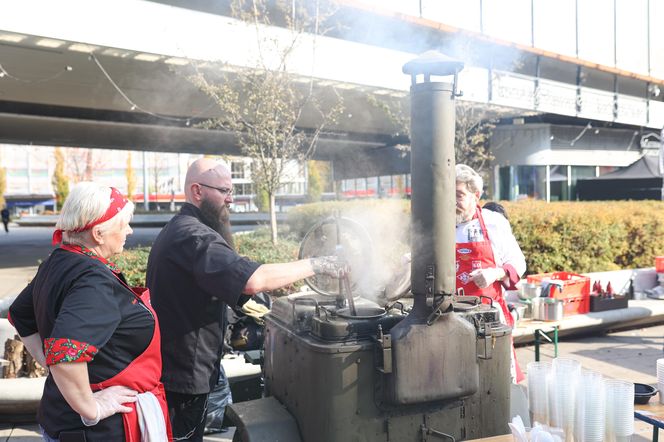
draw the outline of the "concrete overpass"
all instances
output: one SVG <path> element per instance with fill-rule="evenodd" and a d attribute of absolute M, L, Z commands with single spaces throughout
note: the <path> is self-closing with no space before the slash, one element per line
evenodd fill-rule
<path fill-rule="evenodd" d="M 116 0 L 112 2 L 15 0 L 3 2 L 0 24 L 0 141 L 10 143 L 77 146 L 102 148 L 213 153 L 237 153 L 235 136 L 224 131 L 209 131 L 193 127 L 195 122 L 217 115 L 214 104 L 181 76 L 181 69 L 193 60 L 210 68 L 231 70 L 255 64 L 258 48 L 253 27 L 228 17 L 228 2 L 167 0 L 163 1 Z M 346 107 L 345 116 L 320 140 L 317 156 L 323 158 L 366 154 L 385 168 L 403 168 L 403 155 L 391 147 L 405 140 L 394 135 L 399 130 L 381 110 L 367 103 L 368 94 L 386 103 L 404 102 L 410 80 L 400 72 L 403 64 L 417 54 L 433 47 L 470 61 L 459 80 L 465 100 L 480 105 L 490 104 L 508 109 L 514 116 L 521 113 L 562 116 L 569 119 L 591 119 L 622 127 L 664 127 L 664 103 L 649 93 L 655 86 L 664 88 L 664 79 L 545 51 L 525 44 L 504 41 L 445 25 L 425 17 L 367 5 L 360 1 L 338 0 L 337 19 L 346 27 L 325 37 L 305 35 L 296 49 L 289 70 L 301 79 L 313 76 L 320 87 L 334 85 L 343 94 Z M 285 38 L 288 30 L 275 26 L 260 29 L 269 38 Z M 305 118 L 300 126 L 304 131 L 312 126 Z"/>

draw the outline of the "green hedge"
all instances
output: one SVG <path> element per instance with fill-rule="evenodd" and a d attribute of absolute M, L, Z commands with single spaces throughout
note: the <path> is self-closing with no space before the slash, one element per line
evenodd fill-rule
<path fill-rule="evenodd" d="M 654 256 L 664 255 L 664 203 L 656 201 L 558 202 L 550 203 L 532 200 L 518 202 L 502 202 L 506 209 L 515 235 L 526 257 L 528 274 L 556 271 L 589 272 L 654 266 Z M 409 224 L 399 217 L 408 219 L 410 215 L 409 200 L 356 200 L 351 202 L 318 203 L 300 206 L 289 212 L 289 222 L 293 231 L 301 235 L 321 217 L 331 215 L 340 209 L 346 216 L 353 217 L 353 211 L 366 219 L 374 210 L 376 222 L 371 229 L 376 241 L 399 241 L 407 237 L 407 233 L 402 233 L 397 237 L 385 235 L 383 220 L 405 226 Z M 388 211 L 391 215 L 385 216 Z"/>
<path fill-rule="evenodd" d="M 235 245 L 239 254 L 260 263 L 272 263 L 294 261 L 297 257 L 299 245 L 298 240 L 289 235 L 285 235 L 279 239 L 279 243 L 276 247 L 272 245 L 269 229 L 260 229 L 247 234 L 238 234 L 234 236 Z M 131 285 L 136 286 L 143 286 L 145 282 L 145 277 L 147 266 L 147 261 L 150 249 L 149 247 L 141 247 L 127 250 L 114 259 Z M 292 286 L 287 289 L 295 290 L 296 286 Z"/>
<path fill-rule="evenodd" d="M 136 248 L 125 250 L 122 254 L 113 258 L 113 260 L 118 266 L 127 280 L 130 286 L 144 286 L 147 266 L 147 262 L 150 249 L 149 247 L 140 247 Z"/>
<path fill-rule="evenodd" d="M 506 209 L 515 235 L 526 257 L 528 274 L 556 271 L 589 272 L 654 266 L 655 256 L 664 255 L 664 203 L 655 201 L 633 202 L 564 202 L 546 203 L 541 201 L 527 200 L 519 202 L 502 202 Z M 291 210 L 288 215 L 291 234 L 281 235 L 278 246 L 272 246 L 268 229 L 260 229 L 254 232 L 234 236 L 239 254 L 261 263 L 287 262 L 296 259 L 300 240 L 315 223 L 338 212 L 363 224 L 373 239 L 377 252 L 389 256 L 389 262 L 396 261 L 409 242 L 410 205 L 408 200 L 385 199 L 381 200 L 368 200 L 340 201 L 302 205 Z M 144 285 L 149 247 L 126 250 L 116 261 L 132 285 Z"/>
<path fill-rule="evenodd" d="M 560 202 L 550 203 L 528 200 L 514 203 L 505 203 L 514 233 L 525 254 L 528 266 L 528 274 L 562 270 L 580 272 L 604 271 L 628 268 L 652 267 L 656 256 L 664 254 L 664 203 L 655 201 Z"/>

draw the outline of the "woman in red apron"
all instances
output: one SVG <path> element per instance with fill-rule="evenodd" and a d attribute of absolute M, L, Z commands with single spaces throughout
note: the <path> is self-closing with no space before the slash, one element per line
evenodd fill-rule
<path fill-rule="evenodd" d="M 468 166 L 458 164 L 456 169 L 457 177 L 457 230 L 456 257 L 456 289 L 463 289 L 464 294 L 470 296 L 486 296 L 499 306 L 502 313 L 503 321 L 512 328 L 514 323 L 503 296 L 503 283 L 509 275 L 511 280 L 519 281 L 517 273 L 510 264 L 497 262 L 489 232 L 486 226 L 482 210 L 477 204 L 482 188 L 482 181 L 478 174 Z M 512 378 L 520 383 L 524 378 L 516 360 L 516 355 L 512 344 Z M 503 233 L 512 237 L 514 247 L 518 248 L 507 223 L 507 230 Z M 519 259 L 524 260 L 519 248 L 518 253 Z M 460 235 L 459 230 L 466 233 Z M 460 240 L 459 236 L 463 236 L 464 240 Z M 525 270 L 525 262 L 521 263 Z M 486 298 L 483 302 L 489 302 Z M 459 227 L 467 223 L 464 227 Z"/>
<path fill-rule="evenodd" d="M 121 252 L 127 235 L 132 232 L 128 224 L 134 207 L 115 189 L 91 183 L 81 183 L 73 189 L 64 205 L 54 233 L 54 243 L 62 243 L 40 266 L 36 276 L 17 298 L 10 308 L 10 318 L 32 356 L 50 368 L 37 416 L 45 440 L 76 441 L 165 441 L 171 438 L 164 391 L 160 382 L 161 364 L 159 324 L 151 305 L 148 291 L 144 289 L 131 289 L 122 275 L 108 258 Z"/>

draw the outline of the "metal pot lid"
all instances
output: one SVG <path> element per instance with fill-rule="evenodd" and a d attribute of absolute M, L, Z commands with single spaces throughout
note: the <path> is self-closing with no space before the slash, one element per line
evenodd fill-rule
<path fill-rule="evenodd" d="M 410 254 L 408 254 L 403 257 L 399 266 L 394 271 L 392 278 L 386 283 L 384 295 L 389 302 L 393 302 L 405 296 L 411 289 L 411 263 Z"/>
<path fill-rule="evenodd" d="M 342 318 L 351 319 L 372 319 L 381 317 L 386 315 L 386 311 L 382 308 L 378 307 L 358 307 L 355 315 L 351 315 L 350 309 L 344 308 L 337 310 L 336 314 Z"/>
<path fill-rule="evenodd" d="M 370 237 L 363 226 L 349 218 L 339 217 L 332 217 L 323 220 L 314 225 L 304 237 L 300 245 L 299 259 L 306 259 L 321 256 L 341 255 L 346 259 L 351 268 L 350 279 L 351 290 L 354 296 L 361 294 L 356 292 L 362 283 L 371 273 L 373 249 Z M 340 283 L 339 279 L 323 275 L 318 275 L 304 280 L 312 290 L 323 295 L 336 297 L 340 295 Z"/>

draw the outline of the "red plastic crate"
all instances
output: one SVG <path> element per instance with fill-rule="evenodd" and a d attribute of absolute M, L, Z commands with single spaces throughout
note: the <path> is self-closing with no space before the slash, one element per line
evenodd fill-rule
<path fill-rule="evenodd" d="M 590 296 L 580 297 L 567 298 L 563 300 L 563 310 L 564 316 L 568 316 L 578 314 L 584 314 L 590 312 Z"/>
<path fill-rule="evenodd" d="M 655 259 L 655 264 L 656 272 L 659 273 L 664 273 L 664 256 L 657 256 Z"/>
<path fill-rule="evenodd" d="M 562 291 L 555 289 L 553 298 L 564 301 L 564 315 L 568 316 L 571 315 L 588 313 L 590 308 L 590 302 L 589 298 L 590 292 L 590 278 L 579 274 L 564 272 L 555 272 L 550 273 L 531 275 L 527 277 L 527 283 L 541 284 L 545 280 L 554 280 L 563 282 L 563 286 Z"/>

